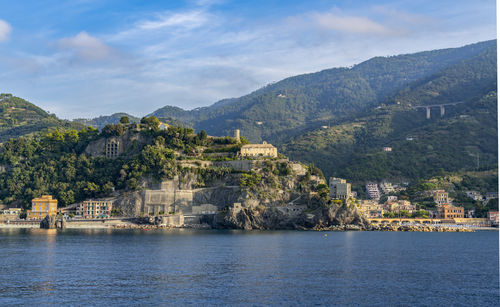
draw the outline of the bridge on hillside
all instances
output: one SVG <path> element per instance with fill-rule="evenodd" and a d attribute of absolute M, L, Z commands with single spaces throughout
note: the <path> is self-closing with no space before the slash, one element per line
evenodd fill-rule
<path fill-rule="evenodd" d="M 457 102 L 442 104 L 438 104 L 422 106 L 413 106 L 412 108 L 416 110 L 424 108 L 425 110 L 426 108 L 426 118 L 429 119 L 431 118 L 431 108 L 438 107 L 440 108 L 440 115 L 442 118 L 445 114 L 445 106 L 450 106 L 465 103 L 462 101 L 458 102 Z"/>

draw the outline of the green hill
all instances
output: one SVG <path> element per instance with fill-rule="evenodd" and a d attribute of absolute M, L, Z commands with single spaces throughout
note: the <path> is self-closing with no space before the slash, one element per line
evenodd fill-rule
<path fill-rule="evenodd" d="M 197 129 L 205 129 L 210 135 L 231 135 L 233 129 L 240 129 L 242 134 L 255 143 L 265 140 L 275 143 L 281 151 L 294 159 L 315 164 L 327 174 L 345 177 L 360 183 L 364 181 L 397 178 L 408 180 L 427 178 L 439 172 L 477 168 L 477 155 L 480 168 L 491 168 L 497 166 L 496 41 L 488 41 L 461 47 L 388 57 L 377 57 L 350 68 L 334 68 L 315 73 L 292 77 L 267 86 L 243 97 L 224 100 L 209 107 L 186 111 L 176 107 L 166 107 L 155 111 L 152 115 L 175 118 Z M 426 119 L 425 108 L 414 109 L 418 106 L 435 105 L 457 103 L 445 106 L 445 115 L 441 119 L 439 108 L 432 107 L 430 120 Z M 392 152 L 383 152 L 382 147 L 392 147 Z"/>
<path fill-rule="evenodd" d="M 74 119 L 73 122 L 75 122 L 80 123 L 86 126 L 91 126 L 95 128 L 101 129 L 105 127 L 106 125 L 111 124 L 115 124 L 119 123 L 121 118 L 125 116 L 129 118 L 130 122 L 139 122 L 140 120 L 141 119 L 126 113 L 121 112 L 119 113 L 115 113 L 111 115 L 107 116 L 101 116 L 91 119 L 82 119 L 84 118 Z"/>
<path fill-rule="evenodd" d="M 21 98 L 15 97 L 10 94 L 0 94 L 0 142 L 3 142 L 11 138 L 16 138 L 20 136 L 27 135 L 52 128 L 74 128 L 76 129 L 84 127 L 80 124 L 74 123 L 58 119 L 54 114 L 49 114 L 45 111 Z"/>
<path fill-rule="evenodd" d="M 275 142 L 293 135 L 299 135 L 305 130 L 318 126 L 318 122 L 328 122 L 364 111 L 391 97 L 402 89 L 417 81 L 422 81 L 445 68 L 475 56 L 489 49 L 496 48 L 496 41 L 489 41 L 458 48 L 445 49 L 388 57 L 377 57 L 350 68 L 334 68 L 315 73 L 291 77 L 265 87 L 243 97 L 224 100 L 208 107 L 187 111 L 174 107 L 168 106 L 151 113 L 159 118 L 170 117 L 182 121 L 198 130 L 205 129 L 210 135 L 231 135 L 234 129 L 240 129 L 248 139 L 255 142 L 265 140 Z"/>
<path fill-rule="evenodd" d="M 293 158 L 309 162 L 313 162 L 327 174 L 345 177 L 357 182 L 395 178 L 410 180 L 429 177 L 445 171 L 455 171 L 463 169 L 486 169 L 496 167 L 498 162 L 497 133 L 496 48 L 489 48 L 480 54 L 446 68 L 422 80 L 417 81 L 406 87 L 389 99 L 384 100 L 384 104 L 353 117 L 340 120 L 325 129 L 314 129 L 283 144 L 282 149 Z M 425 108 L 415 109 L 415 106 L 446 104 L 460 101 L 459 104 L 445 106 L 445 115 L 441 117 L 439 108 L 431 108 L 431 119 L 426 119 Z M 392 152 L 384 152 L 382 147 L 392 147 Z"/>

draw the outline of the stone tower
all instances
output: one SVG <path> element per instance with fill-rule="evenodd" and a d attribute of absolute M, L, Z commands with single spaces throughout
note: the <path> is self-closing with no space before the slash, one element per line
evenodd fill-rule
<path fill-rule="evenodd" d="M 240 130 L 238 129 L 237 128 L 234 132 L 234 137 L 239 144 L 240 141 Z"/>

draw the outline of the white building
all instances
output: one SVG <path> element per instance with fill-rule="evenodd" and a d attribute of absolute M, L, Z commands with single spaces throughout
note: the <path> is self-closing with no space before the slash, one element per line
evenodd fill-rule
<path fill-rule="evenodd" d="M 377 200 L 377 202 L 380 198 L 380 191 L 379 191 L 377 183 L 367 183 L 365 186 L 367 193 L 371 199 Z"/>
<path fill-rule="evenodd" d="M 347 199 L 351 197 L 351 184 L 347 183 L 345 179 L 331 177 L 329 183 L 330 193 L 330 197 L 336 199 Z"/>

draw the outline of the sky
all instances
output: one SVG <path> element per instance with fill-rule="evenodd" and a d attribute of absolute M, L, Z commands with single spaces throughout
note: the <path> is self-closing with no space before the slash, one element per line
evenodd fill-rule
<path fill-rule="evenodd" d="M 221 99 L 242 96 L 268 84 L 291 76 L 330 68 L 351 66 L 375 56 L 387 56 L 443 48 L 455 47 L 496 38 L 496 1 L 442 0 L 391 0 L 285 1 L 263 0 L 246 1 L 204 0 L 174 1 L 110 0 L 26 0 L 20 1 L 0 0 L 0 92 L 21 97 L 64 119 L 88 118 L 120 112 L 143 116 L 167 105 L 190 109 L 209 105 Z"/>

